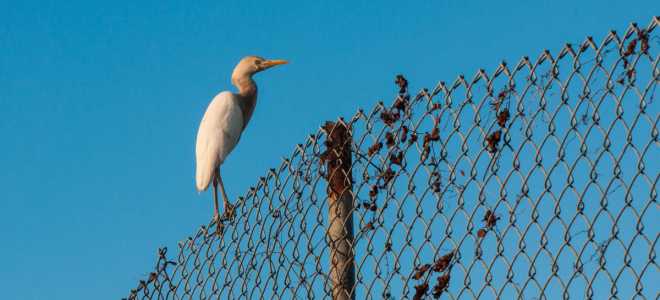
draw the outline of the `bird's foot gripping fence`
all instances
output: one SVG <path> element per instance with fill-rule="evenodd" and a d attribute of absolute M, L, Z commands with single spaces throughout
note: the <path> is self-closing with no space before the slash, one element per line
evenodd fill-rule
<path fill-rule="evenodd" d="M 360 111 L 351 118 L 327 124 L 304 143 L 237 201 L 235 218 L 224 223 L 219 236 L 214 223 L 203 227 L 174 250 L 160 249 L 155 269 L 129 293 L 128 299 L 292 299 L 296 298 L 333 299 L 417 299 L 433 297 L 469 299 L 656 298 L 659 294 L 660 271 L 656 256 L 659 232 L 657 189 L 660 167 L 657 88 L 660 77 L 657 27 L 659 19 L 655 17 L 647 27 L 630 26 L 622 35 L 611 31 L 600 43 L 590 37 L 578 45 L 566 45 L 556 56 L 546 51 L 535 60 L 526 58 L 514 65 L 502 64 L 491 74 L 481 71 L 471 78 L 461 76 L 451 84 L 441 82 L 434 88 L 409 97 L 405 77 L 396 77 L 401 90 L 391 106 L 380 104 L 370 111 Z"/>

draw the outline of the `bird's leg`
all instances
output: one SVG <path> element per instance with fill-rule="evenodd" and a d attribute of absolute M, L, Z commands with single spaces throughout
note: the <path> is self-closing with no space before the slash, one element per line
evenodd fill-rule
<path fill-rule="evenodd" d="M 223 203 L 224 209 L 223 214 L 223 218 L 228 219 L 232 218 L 234 213 L 234 209 L 233 205 L 229 203 L 228 198 L 225 191 L 223 182 L 219 170 L 217 174 L 218 181 L 223 198 Z"/>
<path fill-rule="evenodd" d="M 212 181 L 213 195 L 215 210 L 213 220 L 216 222 L 220 221 L 219 220 L 219 208 L 217 196 L 217 188 L 218 184 L 217 177 L 214 177 Z"/>

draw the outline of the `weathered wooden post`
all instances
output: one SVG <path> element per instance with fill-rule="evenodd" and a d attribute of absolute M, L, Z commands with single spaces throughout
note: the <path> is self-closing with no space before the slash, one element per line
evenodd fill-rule
<path fill-rule="evenodd" d="M 336 122 L 327 122 L 323 127 L 328 134 L 325 144 L 326 150 L 321 156 L 321 161 L 327 163 L 327 170 L 326 179 L 328 183 L 327 191 L 329 202 L 329 216 L 328 240 L 330 251 L 330 275 L 332 282 L 332 294 L 334 300 L 342 300 L 355 299 L 355 294 L 353 290 L 355 286 L 355 273 L 353 240 L 354 242 L 353 215 L 352 173 L 351 168 L 352 161 L 351 152 L 351 133 L 344 121 Z"/>

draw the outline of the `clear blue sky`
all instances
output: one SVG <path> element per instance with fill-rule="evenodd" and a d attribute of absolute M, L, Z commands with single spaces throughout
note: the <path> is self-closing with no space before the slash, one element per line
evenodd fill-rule
<path fill-rule="evenodd" d="M 210 99 L 219 91 L 231 88 L 228 76 L 240 57 L 249 54 L 288 59 L 289 65 L 258 75 L 259 102 L 252 122 L 224 167 L 225 183 L 232 198 L 242 193 L 325 120 L 353 114 L 359 107 L 369 108 L 379 100 L 389 100 L 394 92 L 393 79 L 398 72 L 407 75 L 413 91 L 455 78 L 460 73 L 472 75 L 480 68 L 492 71 L 502 59 L 513 63 L 526 54 L 534 58 L 545 48 L 556 51 L 566 42 L 580 42 L 588 34 L 600 41 L 609 28 L 623 31 L 634 20 L 645 26 L 660 7 L 657 1 L 534 1 L 439 1 L 413 4 L 408 1 L 382 1 L 377 5 L 348 1 L 281 3 L 261 1 L 158 1 L 90 3 L 86 1 L 0 1 L 0 237 L 0 283 L 4 299 L 116 299 L 122 297 L 152 270 L 158 246 L 173 245 L 207 222 L 213 212 L 210 194 L 198 195 L 194 188 L 194 140 L 198 123 Z"/>

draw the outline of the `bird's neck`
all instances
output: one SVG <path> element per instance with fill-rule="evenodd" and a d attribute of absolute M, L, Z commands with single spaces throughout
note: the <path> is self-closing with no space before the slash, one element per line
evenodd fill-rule
<path fill-rule="evenodd" d="M 238 88 L 238 94 L 240 101 L 238 102 L 243 114 L 244 128 L 246 127 L 251 117 L 253 112 L 256 105 L 257 92 L 257 88 L 256 84 L 252 78 L 245 76 L 247 77 L 232 78 L 233 84 Z"/>
<path fill-rule="evenodd" d="M 256 84 L 252 78 L 247 76 L 244 76 L 236 78 L 232 78 L 232 83 L 236 86 L 238 90 L 238 94 L 242 97 L 247 98 L 256 97 L 257 92 L 257 88 Z"/>

